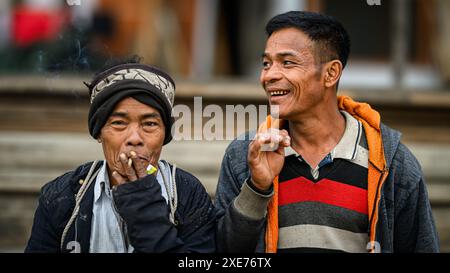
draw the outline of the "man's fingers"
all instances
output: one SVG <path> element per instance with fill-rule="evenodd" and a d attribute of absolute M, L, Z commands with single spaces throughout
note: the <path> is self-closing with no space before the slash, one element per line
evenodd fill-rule
<path fill-rule="evenodd" d="M 265 140 L 261 147 L 261 151 L 274 152 L 275 152 L 281 147 L 285 147 L 290 146 L 290 138 L 287 131 L 285 130 L 281 130 L 271 128 L 266 132 L 262 134 L 266 136 L 264 139 Z"/>
<path fill-rule="evenodd" d="M 123 153 L 122 152 L 119 156 L 119 159 L 122 165 L 122 167 L 129 181 L 133 181 L 137 180 L 137 176 L 134 170 L 132 164 L 130 167 L 128 164 L 128 157 Z"/>
<path fill-rule="evenodd" d="M 249 146 L 249 157 L 252 158 L 256 158 L 258 155 L 260 151 L 261 147 L 264 143 L 268 143 L 270 142 L 270 138 L 268 135 L 260 134 L 256 134 L 254 139 L 252 141 Z"/>
<path fill-rule="evenodd" d="M 263 133 L 256 134 L 255 138 L 251 143 L 249 147 L 249 155 L 250 159 L 256 158 L 260 152 L 271 152 L 284 153 L 284 148 L 291 146 L 291 140 L 289 135 L 287 131 L 283 129 L 284 130 L 277 130 L 273 129 Z"/>
<path fill-rule="evenodd" d="M 132 164 L 134 167 L 135 172 L 138 178 L 141 178 L 146 176 L 146 168 L 147 162 L 142 159 L 140 159 L 134 151 L 129 152 L 131 156 L 130 160 L 132 161 Z"/>
<path fill-rule="evenodd" d="M 280 135 L 282 138 L 280 142 L 280 146 L 287 147 L 291 145 L 291 139 L 287 130 L 284 129 L 280 131 Z"/>
<path fill-rule="evenodd" d="M 112 175 L 117 182 L 117 185 L 119 185 L 123 184 L 127 182 L 125 178 L 116 171 L 114 171 L 113 170 Z"/>

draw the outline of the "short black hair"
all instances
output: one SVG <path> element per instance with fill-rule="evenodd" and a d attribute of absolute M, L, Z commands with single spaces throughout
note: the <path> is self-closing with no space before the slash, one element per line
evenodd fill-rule
<path fill-rule="evenodd" d="M 266 32 L 269 38 L 273 32 L 283 29 L 292 27 L 300 30 L 306 34 L 316 45 L 316 51 L 319 47 L 322 52 L 317 52 L 321 59 L 321 61 L 330 61 L 334 59 L 339 59 L 345 68 L 350 52 L 351 41 L 347 32 L 340 22 L 335 19 L 334 17 L 314 12 L 300 11 L 290 11 L 285 13 L 277 15 L 271 19 L 269 21 L 266 26 Z"/>

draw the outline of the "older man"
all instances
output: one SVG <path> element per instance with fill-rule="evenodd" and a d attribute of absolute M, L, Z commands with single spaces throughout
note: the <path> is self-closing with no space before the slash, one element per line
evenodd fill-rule
<path fill-rule="evenodd" d="M 439 252 L 439 243 L 422 172 L 418 161 L 400 140 L 400 133 L 381 123 L 379 114 L 367 104 L 355 102 L 349 97 L 337 97 L 337 88 L 350 51 L 350 40 L 343 26 L 332 17 L 316 13 L 293 11 L 275 16 L 266 26 L 268 37 L 263 57 L 260 81 L 271 105 L 278 109 L 279 119 L 268 118 L 253 141 L 234 141 L 228 148 L 224 157 L 216 195 L 216 206 L 220 211 L 218 238 L 218 247 L 220 251 L 303 252 Z M 270 151 L 263 145 L 273 143 L 276 149 Z"/>
<path fill-rule="evenodd" d="M 201 183 L 192 175 L 164 161 L 159 159 L 163 146 L 171 141 L 171 128 L 173 121 L 171 113 L 175 92 L 175 84 L 171 77 L 163 71 L 151 66 L 140 64 L 137 58 L 107 67 L 95 75 L 89 87 L 91 99 L 91 105 L 89 113 L 89 130 L 92 137 L 102 144 L 105 160 L 86 163 L 46 184 L 42 190 L 26 252 L 208 252 L 215 252 L 215 211 L 210 199 Z"/>

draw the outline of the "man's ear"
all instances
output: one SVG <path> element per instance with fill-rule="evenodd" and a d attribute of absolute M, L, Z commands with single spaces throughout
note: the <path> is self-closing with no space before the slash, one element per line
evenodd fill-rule
<path fill-rule="evenodd" d="M 325 64 L 324 68 L 325 72 L 324 81 L 325 87 L 329 88 L 335 86 L 339 81 L 342 74 L 343 67 L 342 63 L 338 60 L 333 60 Z"/>

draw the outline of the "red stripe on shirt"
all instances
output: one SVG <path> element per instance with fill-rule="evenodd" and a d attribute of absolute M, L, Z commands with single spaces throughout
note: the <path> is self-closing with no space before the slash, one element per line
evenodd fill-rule
<path fill-rule="evenodd" d="M 300 202 L 319 202 L 352 210 L 368 215 L 367 194 L 367 190 L 358 187 L 327 179 L 323 179 L 315 183 L 304 177 L 300 177 L 283 182 L 279 184 L 279 206 Z"/>

